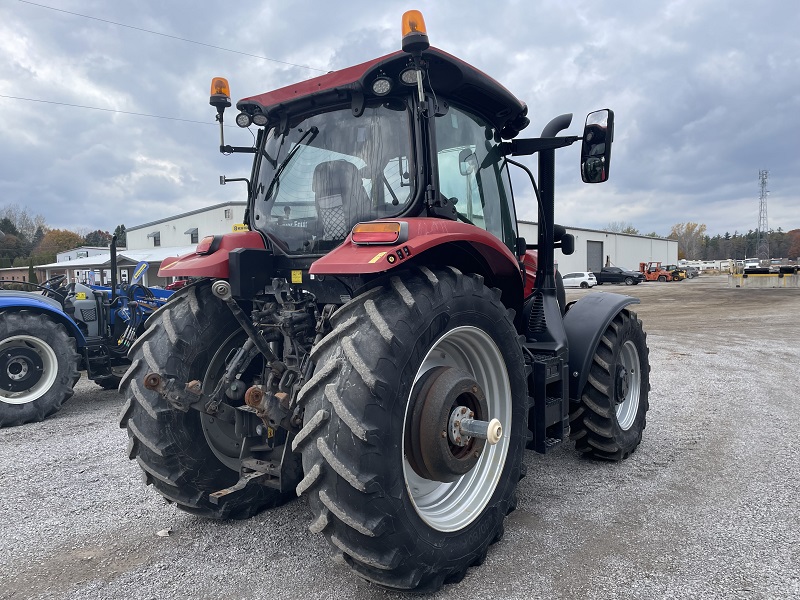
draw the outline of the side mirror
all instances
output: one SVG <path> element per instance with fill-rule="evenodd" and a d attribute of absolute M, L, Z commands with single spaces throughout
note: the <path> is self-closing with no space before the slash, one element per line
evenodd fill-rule
<path fill-rule="evenodd" d="M 611 151 L 613 136 L 614 114 L 609 108 L 589 113 L 586 120 L 581 151 L 581 172 L 582 180 L 586 183 L 598 183 L 605 182 L 609 176 Z"/>
<path fill-rule="evenodd" d="M 575 237 L 571 234 L 566 234 L 561 238 L 560 247 L 563 255 L 570 255 L 574 253 L 575 247 Z"/>
<path fill-rule="evenodd" d="M 477 171 L 478 162 L 477 157 L 474 152 L 467 148 L 464 148 L 459 154 L 459 170 L 461 175 L 464 176 Z"/>

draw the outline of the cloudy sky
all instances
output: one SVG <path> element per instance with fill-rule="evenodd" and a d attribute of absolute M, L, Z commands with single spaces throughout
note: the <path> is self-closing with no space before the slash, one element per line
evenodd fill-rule
<path fill-rule="evenodd" d="M 249 176 L 248 156 L 220 156 L 213 108 L 207 104 L 211 77 L 228 77 L 234 100 L 364 61 L 399 48 L 401 13 L 414 7 L 423 11 L 432 44 L 464 59 L 497 79 L 528 104 L 532 125 L 522 134 L 537 135 L 553 116 L 571 111 L 575 116 L 569 134 L 580 134 L 585 113 L 610 106 L 616 113 L 616 133 L 610 182 L 599 186 L 580 183 L 577 146 L 557 153 L 557 221 L 574 227 L 603 228 L 612 222 L 630 223 L 641 231 L 667 235 L 673 223 L 705 222 L 711 235 L 758 227 L 759 170 L 769 169 L 769 227 L 800 228 L 800 12 L 792 2 L 773 0 L 603 1 L 525 0 L 513 2 L 429 2 L 288 0 L 233 4 L 196 0 L 40 0 L 0 0 L 0 207 L 15 204 L 43 217 L 51 228 L 113 230 L 120 222 L 130 227 L 220 202 L 245 199 L 243 185 L 219 186 L 219 175 Z M 534 220 L 536 211 L 528 188 L 519 185 L 518 217 Z M 225 129 L 228 144 L 250 145 L 251 133 L 234 127 Z"/>

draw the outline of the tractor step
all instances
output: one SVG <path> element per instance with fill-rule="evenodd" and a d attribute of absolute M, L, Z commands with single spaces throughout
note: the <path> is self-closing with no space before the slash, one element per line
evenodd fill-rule
<path fill-rule="evenodd" d="M 561 444 L 563 440 L 555 438 L 546 438 L 544 441 L 545 453 L 546 453 L 553 449 Z"/>
<path fill-rule="evenodd" d="M 529 354 L 532 368 L 529 378 L 529 390 L 532 400 L 529 416 L 529 425 L 533 438 L 528 447 L 542 454 L 549 452 L 568 436 L 569 421 L 568 414 L 567 367 L 565 359 L 560 355 L 539 354 Z"/>

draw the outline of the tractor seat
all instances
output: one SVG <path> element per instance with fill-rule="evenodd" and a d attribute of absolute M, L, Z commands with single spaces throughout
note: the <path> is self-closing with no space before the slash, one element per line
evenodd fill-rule
<path fill-rule="evenodd" d="M 320 163 L 314 170 L 312 186 L 318 215 L 322 224 L 322 240 L 343 240 L 358 221 L 369 218 L 370 199 L 365 190 L 357 166 L 345 160 L 336 160 Z"/>

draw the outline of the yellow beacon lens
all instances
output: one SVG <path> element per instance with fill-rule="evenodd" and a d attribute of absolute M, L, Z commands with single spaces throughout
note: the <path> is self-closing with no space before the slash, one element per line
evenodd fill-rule
<path fill-rule="evenodd" d="M 230 98 L 230 90 L 228 81 L 224 78 L 220 77 L 216 77 L 212 79 L 211 88 L 211 92 L 210 92 L 212 96 L 219 95 L 223 95 Z"/>
<path fill-rule="evenodd" d="M 414 10 L 404 12 L 402 20 L 402 35 L 405 36 L 412 33 L 427 34 L 427 32 L 423 16 L 420 11 Z"/>

